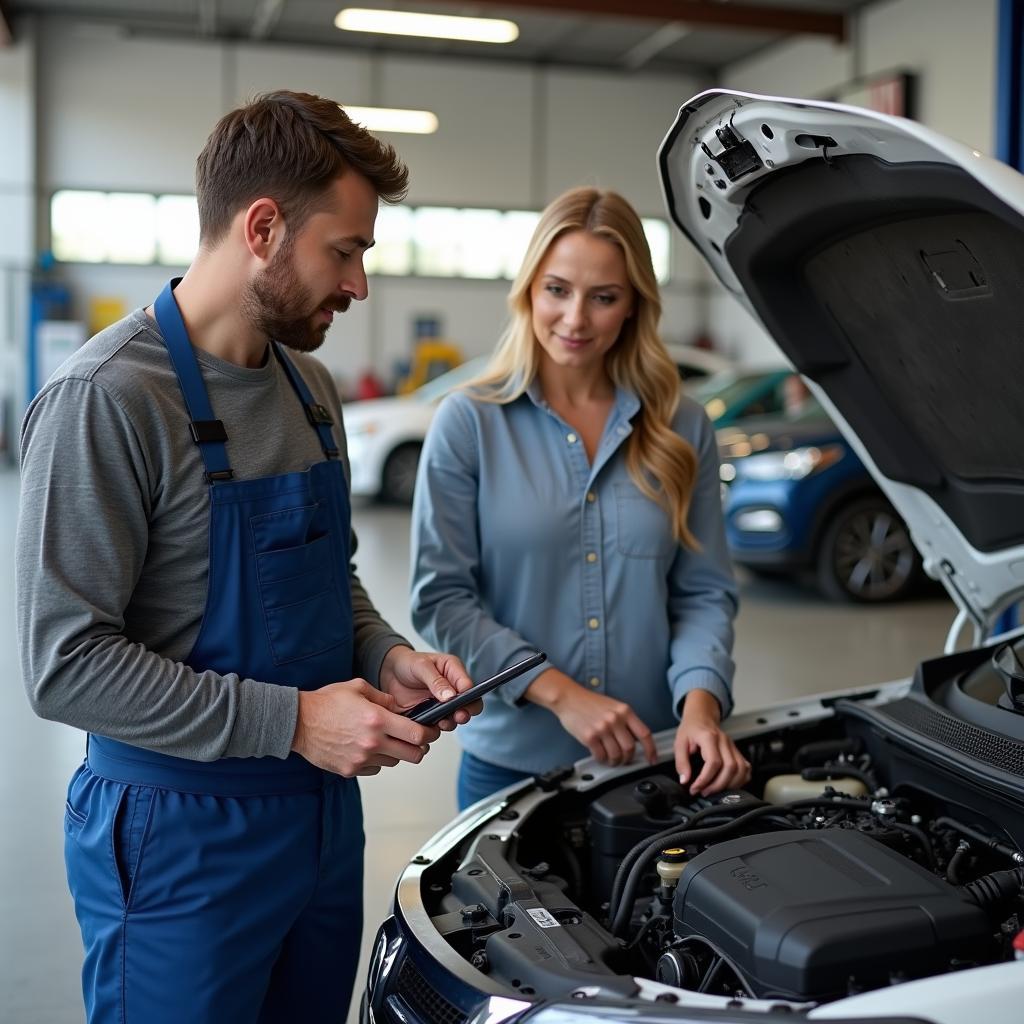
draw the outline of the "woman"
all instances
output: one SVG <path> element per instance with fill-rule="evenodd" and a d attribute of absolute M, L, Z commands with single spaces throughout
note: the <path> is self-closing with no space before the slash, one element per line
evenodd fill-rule
<path fill-rule="evenodd" d="M 460 809 L 508 784 L 590 755 L 613 766 L 632 760 L 638 743 L 651 763 L 657 757 L 651 732 L 677 725 L 674 752 L 680 779 L 697 796 L 744 784 L 750 767 L 719 725 L 730 709 L 732 625 L 738 600 L 723 535 L 715 435 L 701 407 L 682 397 L 677 371 L 659 336 L 660 301 L 646 238 L 633 207 L 616 194 L 583 187 L 561 195 L 543 212 L 509 297 L 512 317 L 486 373 L 441 403 L 423 450 L 413 511 L 413 623 L 430 643 L 459 655 L 479 680 L 539 649 L 548 652 L 549 664 L 508 683 L 486 699 L 484 713 L 460 731 L 464 748 L 458 791 Z M 699 752 L 704 764 L 695 779 L 691 758 Z"/>

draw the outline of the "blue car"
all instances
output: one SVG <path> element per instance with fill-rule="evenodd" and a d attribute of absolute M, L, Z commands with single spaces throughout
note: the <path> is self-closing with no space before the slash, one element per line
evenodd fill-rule
<path fill-rule="evenodd" d="M 741 420 L 754 417 L 764 418 L 780 414 L 785 410 L 787 381 L 795 376 L 793 369 L 780 367 L 763 369 L 738 367 L 715 374 L 698 384 L 692 392 L 692 397 L 703 405 L 715 428 L 730 426 Z"/>
<path fill-rule="evenodd" d="M 820 590 L 831 599 L 870 603 L 897 600 L 913 592 L 922 578 L 921 560 L 904 523 L 835 426 L 813 401 L 797 419 L 749 420 L 718 431 L 727 539 L 735 562 L 763 575 L 780 575 L 813 572 Z"/>

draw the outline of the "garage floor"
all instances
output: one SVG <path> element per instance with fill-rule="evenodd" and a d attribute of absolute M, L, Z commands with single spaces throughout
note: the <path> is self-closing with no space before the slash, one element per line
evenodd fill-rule
<path fill-rule="evenodd" d="M 0 1018 L 13 1024 L 69 1024 L 83 1020 L 79 991 L 79 937 L 63 873 L 61 820 L 67 779 L 84 752 L 83 736 L 74 730 L 34 718 L 23 696 L 15 640 L 13 600 L 13 542 L 17 511 L 17 478 L 13 472 L 0 470 L 0 615 L 0 758 Z M 796 696 L 899 678 L 910 674 L 917 660 L 939 652 L 953 613 L 951 604 L 940 596 L 885 609 L 827 605 L 812 592 L 790 584 L 743 579 L 743 606 L 737 627 L 737 704 L 742 710 Z M 377 924 L 386 913 L 393 881 L 404 862 L 454 811 L 453 781 L 458 747 L 454 737 L 444 736 L 420 766 L 401 766 L 363 783 L 367 845 L 365 958 Z M 360 538 L 358 563 L 362 577 L 379 608 L 398 630 L 411 634 L 406 605 L 409 515 L 400 510 L 363 506 L 356 510 L 355 525 Z"/>

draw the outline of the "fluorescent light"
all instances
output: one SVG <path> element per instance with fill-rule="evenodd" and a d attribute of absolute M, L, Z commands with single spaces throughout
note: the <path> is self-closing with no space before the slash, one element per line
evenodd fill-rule
<path fill-rule="evenodd" d="M 351 119 L 372 131 L 417 134 L 431 134 L 437 131 L 439 122 L 435 113 L 424 110 L 355 106 L 343 105 L 342 108 Z"/>
<path fill-rule="evenodd" d="M 514 22 L 498 19 L 449 16 L 398 11 L 354 8 L 340 10 L 334 21 L 335 26 L 342 30 L 449 39 L 490 43 L 509 43 L 518 38 L 519 28 Z"/>

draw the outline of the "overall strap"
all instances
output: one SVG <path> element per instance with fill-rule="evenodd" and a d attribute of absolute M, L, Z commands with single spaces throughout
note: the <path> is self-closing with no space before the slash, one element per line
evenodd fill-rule
<path fill-rule="evenodd" d="M 278 342 L 272 342 L 272 347 L 301 403 L 308 420 L 317 432 L 322 449 L 328 458 L 337 458 L 340 453 L 335 444 L 331 429 L 333 421 L 328 410 L 323 404 L 317 403 L 304 380 Z"/>
<path fill-rule="evenodd" d="M 155 315 L 179 383 L 190 419 L 189 428 L 193 440 L 199 447 L 206 470 L 205 476 L 208 483 L 229 480 L 233 477 L 226 450 L 227 435 L 222 422 L 214 416 L 205 385 L 181 314 L 173 295 L 173 288 L 181 279 L 173 279 L 164 288 L 154 303 Z"/>

